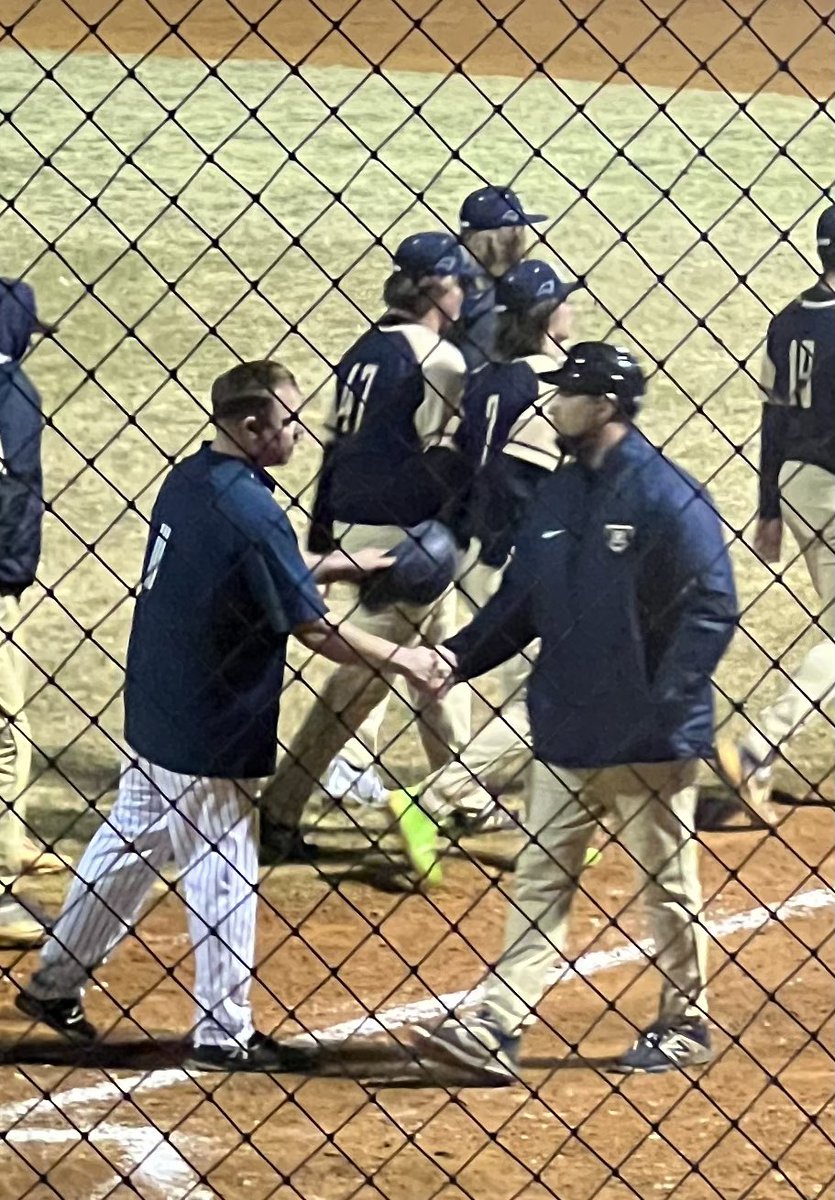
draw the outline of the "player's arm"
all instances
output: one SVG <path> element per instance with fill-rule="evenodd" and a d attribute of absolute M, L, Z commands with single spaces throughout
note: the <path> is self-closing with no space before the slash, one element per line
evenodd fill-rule
<path fill-rule="evenodd" d="M 661 562 L 654 556 L 648 560 L 648 570 L 663 570 L 670 587 L 669 594 L 677 612 L 676 626 L 652 682 L 653 700 L 663 708 L 677 709 L 699 691 L 713 674 L 733 637 L 738 618 L 738 606 L 730 559 L 719 517 L 706 493 L 694 490 L 692 498 L 668 516 L 657 539 L 662 552 Z"/>
<path fill-rule="evenodd" d="M 252 546 L 244 564 L 250 590 L 262 613 L 263 627 L 280 637 L 292 633 L 309 649 L 337 663 L 352 665 L 364 664 L 382 672 L 402 675 L 413 685 L 431 694 L 440 690 L 450 673 L 450 667 L 444 659 L 428 648 L 402 648 L 377 636 L 355 628 L 346 622 L 339 626 L 328 618 L 326 606 L 319 591 L 313 574 L 299 551 L 295 535 L 285 515 L 278 509 L 272 511 L 267 535 L 261 543 Z"/>
<path fill-rule="evenodd" d="M 368 667 L 379 673 L 400 675 L 413 685 L 430 694 L 440 690 L 451 674 L 451 666 L 445 658 L 429 647 L 402 647 L 345 622 L 336 624 L 323 617 L 315 621 L 294 628 L 293 633 L 310 651 L 320 655 L 339 665 Z"/>
<path fill-rule="evenodd" d="M 760 458 L 758 519 L 754 540 L 754 549 L 765 562 L 775 562 L 779 560 L 782 538 L 782 526 L 779 481 L 780 472 L 785 461 L 785 451 L 789 412 L 786 400 L 780 398 L 776 390 L 777 374 L 774 358 L 775 351 L 773 333 L 769 329 L 760 380 L 760 388 L 763 394 L 762 417 L 760 435 Z"/>
<path fill-rule="evenodd" d="M 302 556 L 316 583 L 322 585 L 327 585 L 339 582 L 358 582 L 367 575 L 390 567 L 394 561 L 389 551 L 370 547 L 356 550 L 350 554 L 340 550 L 321 555 L 317 555 L 303 552 Z"/>

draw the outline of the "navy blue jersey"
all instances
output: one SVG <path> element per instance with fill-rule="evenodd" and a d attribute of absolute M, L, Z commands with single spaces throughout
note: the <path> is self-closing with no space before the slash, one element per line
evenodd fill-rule
<path fill-rule="evenodd" d="M 446 480 L 438 472 L 431 451 L 449 447 L 457 421 L 466 370 L 460 352 L 424 326 L 390 315 L 361 337 L 344 356 L 336 370 L 336 400 L 326 428 L 331 442 L 326 452 L 314 507 L 314 526 L 336 522 L 409 527 L 436 515 L 446 497 Z"/>
<path fill-rule="evenodd" d="M 508 362 L 488 364 L 470 377 L 462 403 L 462 419 L 454 440 L 474 479 L 468 498 L 465 529 L 468 536 L 480 539 L 480 561 L 497 568 L 503 565 L 513 545 L 513 534 L 540 484 L 558 464 L 560 457 L 556 443 L 556 432 L 547 415 L 546 403 L 554 387 L 541 383 L 538 372 L 556 369 L 553 358 L 540 354 Z"/>
<path fill-rule="evenodd" d="M 156 765 L 181 774 L 227 778 L 256 778 L 274 773 L 276 762 L 276 730 L 288 635 L 294 628 L 322 617 L 326 608 L 300 553 L 290 522 L 273 498 L 271 479 L 241 459 L 216 453 L 207 445 L 174 467 L 163 484 L 153 510 L 141 589 L 136 605 L 127 658 L 125 693 L 125 737 L 132 749 Z"/>
<path fill-rule="evenodd" d="M 822 280 L 790 304 L 771 321 L 768 329 L 761 384 L 767 398 L 764 405 L 761 435 L 760 496 L 759 514 L 764 518 L 780 517 L 779 475 L 784 462 L 798 462 L 818 466 L 835 474 L 835 292 Z"/>
<path fill-rule="evenodd" d="M 704 491 L 633 429 L 607 456 L 598 471 L 573 461 L 548 476 L 518 534 L 514 555 L 500 588 L 470 624 L 446 643 L 457 657 L 459 678 L 469 679 L 490 670 L 539 638 L 542 645 L 527 688 L 533 744 L 537 757 L 560 766 L 590 768 L 621 764 L 691 759 L 712 753 L 713 715 L 711 676 L 733 635 L 737 610 L 731 566 L 720 520 Z"/>

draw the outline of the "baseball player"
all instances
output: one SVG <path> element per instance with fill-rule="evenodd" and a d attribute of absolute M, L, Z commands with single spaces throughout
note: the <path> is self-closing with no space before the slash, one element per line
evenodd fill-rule
<path fill-rule="evenodd" d="M 32 842 L 26 820 L 26 799 L 32 760 L 32 735 L 25 704 L 26 653 L 21 647 L 21 595 L 35 580 L 40 555 L 43 497 L 41 458 L 42 415 L 40 395 L 21 364 L 35 334 L 51 334 L 55 329 L 38 318 L 33 288 L 22 280 L 0 279 L 0 946 L 24 948 L 40 944 L 46 934 L 43 924 L 33 908 L 23 905 L 11 893 L 25 875 L 63 870 L 63 860 Z"/>
<path fill-rule="evenodd" d="M 384 285 L 385 314 L 348 351 L 336 368 L 336 401 L 331 424 L 333 439 L 326 450 L 313 512 L 311 549 L 322 549 L 336 541 L 350 554 L 365 546 L 394 546 L 408 529 L 438 515 L 462 484 L 459 459 L 451 448 L 467 371 L 461 353 L 442 336 L 459 314 L 463 295 L 462 284 L 473 268 L 457 240 L 449 234 L 430 232 L 408 237 L 395 251 L 394 270 Z M 312 788 L 338 754 L 360 769 L 378 758 L 380 706 L 389 691 L 386 679 L 367 669 L 343 666 L 330 677 L 291 744 L 275 778 L 262 795 L 262 833 L 266 859 L 283 860 Z M 403 645 L 413 645 L 420 635 L 432 645 L 452 634 L 456 620 L 455 592 L 452 588 L 434 605 L 390 605 L 375 613 L 360 604 L 353 617 L 358 625 Z M 431 768 L 438 769 L 469 740 L 470 696 L 466 688 L 438 703 L 426 705 L 420 712 L 420 734 Z M 345 745 L 362 726 L 362 744 Z M 362 723 L 376 709 L 374 723 Z"/>
<path fill-rule="evenodd" d="M 769 324 L 760 387 L 765 396 L 761 428 L 759 514 L 754 545 L 762 560 L 775 564 L 780 558 L 784 526 L 788 526 L 803 555 L 823 610 L 814 620 L 824 637 L 807 652 L 794 677 L 786 684 L 783 671 L 780 697 L 754 719 L 744 740 L 720 739 L 716 748 L 720 772 L 750 808 L 769 821 L 774 818 L 770 801 L 775 757 L 786 750 L 791 738 L 817 713 L 831 706 L 835 692 L 835 205 L 829 205 L 817 222 L 817 245 L 823 271 L 817 283 L 784 308 Z"/>
<path fill-rule="evenodd" d="M 459 317 L 445 329 L 444 335 L 460 349 L 469 371 L 473 372 L 494 357 L 497 318 L 495 291 L 496 281 L 523 258 L 528 248 L 531 227 L 548 219 L 544 215 L 526 213 L 516 193 L 509 188 L 486 186 L 465 197 L 459 213 L 460 240 L 470 255 L 476 271 L 465 282 L 465 293 Z M 347 799 L 374 806 L 387 804 L 387 793 L 377 769 L 377 761 L 368 748 L 378 744 L 386 707 L 384 700 L 377 706 L 330 766 L 323 780 L 324 790 L 334 799 Z"/>
<path fill-rule="evenodd" d="M 460 316 L 450 331 L 450 338 L 461 350 L 469 370 L 473 371 L 493 359 L 496 331 L 495 282 L 522 260 L 528 250 L 531 227 L 547 220 L 545 215 L 526 213 L 515 191 L 504 187 L 486 186 L 468 195 L 461 206 L 459 217 L 461 241 L 479 268 L 479 272 L 468 284 Z"/>
<path fill-rule="evenodd" d="M 455 440 L 474 480 L 466 505 L 465 528 L 473 549 L 458 586 L 475 612 L 484 606 L 497 588 L 514 544 L 515 533 L 538 491 L 560 460 L 554 430 L 543 405 L 554 389 L 542 381 L 540 372 L 551 372 L 565 357 L 562 347 L 570 338 L 573 312 L 569 297 L 577 285 L 565 284 L 548 263 L 528 259 L 507 272 L 495 286 L 497 317 L 494 359 L 470 377 L 462 404 L 462 420 Z M 499 695 L 490 719 L 457 758 L 418 785 L 390 794 L 388 803 L 399 822 L 409 825 L 409 836 L 404 839 L 419 877 L 434 885 L 442 879 L 437 853 L 438 831 L 476 830 L 496 812 L 495 796 L 522 784 L 532 755 L 525 689 L 534 647 L 528 647 L 493 672 Z"/>
<path fill-rule="evenodd" d="M 499 590 L 471 624 L 444 645 L 457 658 L 456 680 L 475 678 L 540 639 L 542 644 L 527 689 L 534 752 L 525 822 L 529 840 L 518 859 L 502 957 L 488 978 L 482 1007 L 474 1016 L 453 1016 L 434 1031 L 414 1031 L 420 1059 L 474 1067 L 486 1083 L 505 1084 L 517 1078 L 520 1034 L 554 977 L 586 849 L 600 819 L 619 826 L 618 840 L 634 859 L 655 938 L 654 963 L 664 977 L 658 1018 L 616 1062 L 615 1070 L 656 1072 L 707 1062 L 712 1053 L 705 1013 L 706 935 L 699 921 L 701 895 L 694 828 L 696 762 L 713 751 L 712 673 L 734 634 L 736 602 L 729 557 L 718 517 L 702 488 L 648 442 L 633 423 L 645 392 L 645 379 L 631 353 L 604 343 L 581 343 L 572 347 L 563 366 L 545 377 L 558 388 L 549 410 L 564 450 L 576 457 L 546 480 L 517 538 L 513 559 Z"/>
<path fill-rule="evenodd" d="M 357 575 L 342 553 L 310 569 L 300 555 L 291 526 L 272 496 L 273 483 L 264 468 L 288 462 L 301 430 L 296 410 L 301 399 L 292 373 L 274 360 L 240 364 L 216 380 L 211 391 L 216 439 L 176 465 L 165 480 L 155 504 L 127 658 L 125 694 L 125 736 L 129 748 L 115 806 L 90 843 L 35 974 L 17 998 L 17 1008 L 75 1041 L 91 1041 L 96 1032 L 84 1015 L 80 997 L 93 972 L 135 926 L 149 889 L 172 858 L 179 868 L 195 959 L 194 995 L 198 1013 L 189 1066 L 209 1070 L 284 1070 L 304 1066 L 306 1057 L 253 1030 L 249 996 L 253 970 L 258 868 L 256 796 L 259 779 L 274 771 L 278 708 L 289 633 L 336 663 L 360 662 L 403 675 L 412 687 L 431 687 L 439 675 L 437 654 L 425 648 L 404 649 L 345 624 L 337 630 L 328 620 L 316 583 Z M 380 554 L 365 554 L 366 565 L 379 566 Z"/>

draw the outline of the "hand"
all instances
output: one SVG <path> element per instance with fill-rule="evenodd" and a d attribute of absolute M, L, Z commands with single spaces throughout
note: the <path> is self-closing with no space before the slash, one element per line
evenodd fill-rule
<path fill-rule="evenodd" d="M 362 548 L 349 554 L 343 551 L 335 551 L 327 556 L 325 563 L 328 582 L 356 582 L 368 575 L 392 566 L 395 561 L 389 552 L 378 548 Z"/>
<path fill-rule="evenodd" d="M 753 543 L 754 550 L 765 563 L 773 564 L 779 562 L 782 542 L 783 524 L 781 518 L 767 519 L 760 518 L 757 523 Z"/>
<path fill-rule="evenodd" d="M 393 666 L 405 679 L 428 699 L 438 698 L 451 683 L 454 663 L 450 661 L 453 657 L 446 651 L 442 653 L 430 647 L 400 648 L 393 659 Z"/>

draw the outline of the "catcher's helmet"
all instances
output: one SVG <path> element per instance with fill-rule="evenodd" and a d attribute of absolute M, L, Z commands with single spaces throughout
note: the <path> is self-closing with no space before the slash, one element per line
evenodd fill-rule
<path fill-rule="evenodd" d="M 395 561 L 392 566 L 367 577 L 359 586 L 360 600 L 366 608 L 376 610 L 397 603 L 424 605 L 436 601 L 454 580 L 462 558 L 462 552 L 452 532 L 442 523 L 434 519 L 425 521 L 406 531 L 403 540 L 390 552 Z"/>
<path fill-rule="evenodd" d="M 563 393 L 610 397 L 617 402 L 621 412 L 630 417 L 636 415 L 646 391 L 645 377 L 635 357 L 626 349 L 602 342 L 576 343 L 569 351 L 565 361 L 558 369 L 540 374 L 541 380 L 557 386 Z"/>

